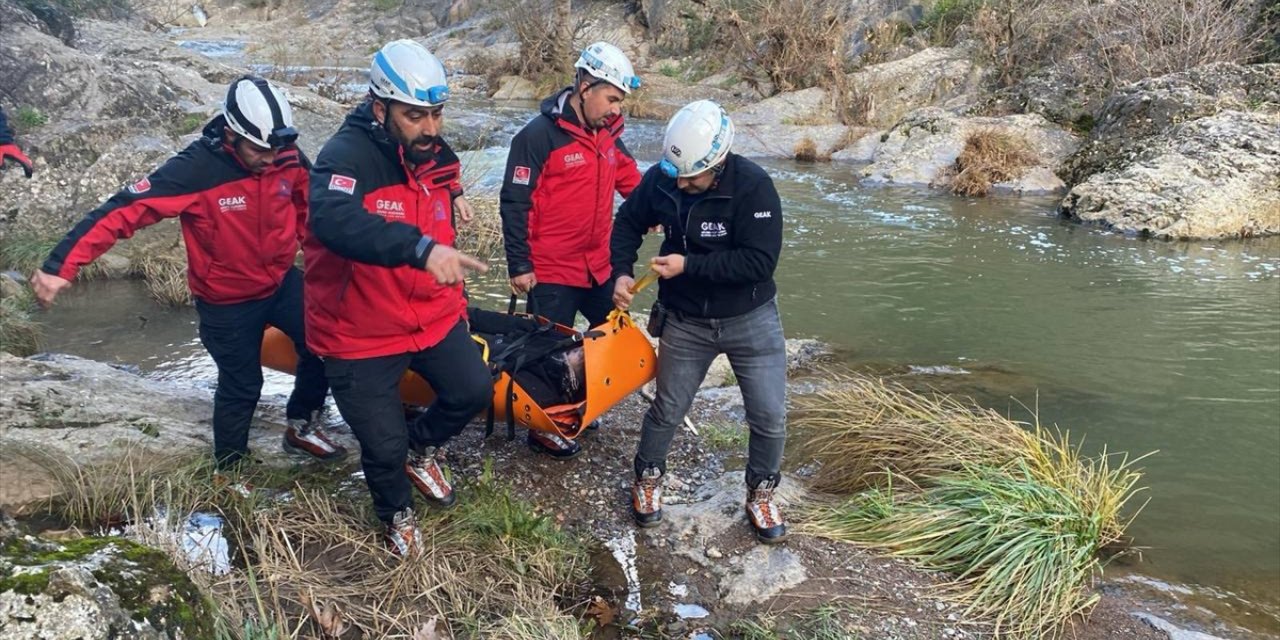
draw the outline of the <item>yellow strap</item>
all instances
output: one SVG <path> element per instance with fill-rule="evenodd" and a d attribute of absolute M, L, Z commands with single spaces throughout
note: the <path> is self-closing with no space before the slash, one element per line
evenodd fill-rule
<path fill-rule="evenodd" d="M 482 358 L 487 364 L 489 361 L 490 347 L 487 341 L 482 337 L 471 333 L 471 339 L 482 346 Z"/>
<path fill-rule="evenodd" d="M 637 281 L 629 288 L 629 292 L 634 295 L 645 288 L 649 286 L 659 278 L 659 273 L 651 268 L 648 272 Z"/>

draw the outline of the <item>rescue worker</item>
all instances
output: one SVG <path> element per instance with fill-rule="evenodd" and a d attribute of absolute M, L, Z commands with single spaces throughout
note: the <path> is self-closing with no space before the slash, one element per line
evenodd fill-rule
<path fill-rule="evenodd" d="M 13 162 L 22 167 L 26 178 L 30 179 L 33 175 L 33 164 L 17 145 L 13 132 L 10 128 L 3 107 L 0 107 L 0 170 L 7 170 L 8 162 Z"/>
<path fill-rule="evenodd" d="M 591 326 L 602 324 L 613 307 L 610 280 L 609 247 L 615 192 L 626 198 L 641 180 L 635 162 L 620 137 L 625 126 L 620 105 L 641 83 L 627 57 L 617 47 L 602 41 L 586 46 L 575 63 L 574 83 L 541 102 L 541 111 L 512 140 L 500 196 L 504 243 L 512 292 L 529 296 L 529 310 L 558 323 L 572 327 L 579 311 Z M 571 459 L 581 453 L 581 445 L 553 434 L 529 430 L 526 442 L 534 451 L 560 459 Z"/>
<path fill-rule="evenodd" d="M 305 246 L 308 346 L 322 357 L 337 406 L 361 445 L 361 462 L 377 516 L 384 524 L 384 537 L 392 552 L 403 557 L 420 553 L 423 544 L 413 505 L 412 487 L 437 507 L 451 506 L 456 496 L 435 453 L 491 402 L 491 375 L 468 331 L 463 283 L 466 270 L 486 271 L 487 265 L 454 249 L 454 214 L 467 221 L 471 216 L 460 186 L 460 161 L 441 136 L 444 107 L 449 97 L 445 67 L 421 44 L 407 39 L 389 42 L 376 53 L 370 71 L 370 93 L 321 150 L 311 176 L 311 232 Z M 433 405 L 407 425 L 397 385 L 407 368 L 421 375 L 437 393 Z"/>
<path fill-rule="evenodd" d="M 188 282 L 198 314 L 200 339 L 217 366 L 218 376 L 213 409 L 214 454 L 218 469 L 234 469 L 248 454 L 248 432 L 263 382 L 259 352 L 266 324 L 276 326 L 293 340 L 298 354 L 297 376 L 286 409 L 287 427 L 283 441 L 285 449 L 325 460 L 341 459 L 347 452 L 324 431 L 317 418 L 328 390 L 322 362 L 304 347 L 302 273 L 293 265 L 306 227 L 309 162 L 299 149 L 290 106 L 282 92 L 259 77 L 243 76 L 231 82 L 220 114 L 204 127 L 201 137 L 148 176 L 123 189 L 85 217 L 60 242 L 30 280 L 39 303 L 47 309 L 83 267 L 109 250 L 117 241 L 166 218 L 179 217 L 188 259 Z"/>
<path fill-rule="evenodd" d="M 705 99 L 685 106 L 669 121 L 663 141 L 663 159 L 647 171 L 641 183 L 618 211 L 611 242 L 615 303 L 624 310 L 632 303 L 633 265 L 646 231 L 660 224 L 666 236 L 651 266 L 661 277 L 652 326 L 660 338 L 655 400 L 645 415 L 634 464 L 631 513 L 639 527 L 654 527 L 662 520 L 661 485 L 670 444 L 715 356 L 726 353 L 742 393 L 749 430 L 745 509 L 759 541 L 773 544 L 786 538 L 786 525 L 773 493 L 779 484 L 785 434 L 786 354 L 773 277 L 781 248 L 783 223 L 779 196 L 769 176 L 758 165 L 730 151 L 734 133 L 732 121 L 720 105 Z"/>

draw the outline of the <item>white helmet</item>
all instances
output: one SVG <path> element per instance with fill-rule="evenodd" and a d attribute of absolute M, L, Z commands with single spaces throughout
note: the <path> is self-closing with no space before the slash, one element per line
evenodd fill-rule
<path fill-rule="evenodd" d="M 253 76 L 244 76 L 232 82 L 222 107 L 222 112 L 228 126 L 235 132 L 259 147 L 266 149 L 286 146 L 296 141 L 298 134 L 294 127 L 291 107 L 282 92 L 263 79 Z"/>
<path fill-rule="evenodd" d="M 370 71 L 370 91 L 379 97 L 422 107 L 434 107 L 444 104 L 449 98 L 446 71 L 442 63 L 422 45 L 412 39 L 401 39 L 386 44 L 375 55 Z"/>
<path fill-rule="evenodd" d="M 663 157 L 659 165 L 664 174 L 672 178 L 693 176 L 719 164 L 728 155 L 734 136 L 734 127 L 726 111 L 718 103 L 708 100 L 701 100 L 686 105 L 674 115 L 667 126 L 663 141 Z"/>
<path fill-rule="evenodd" d="M 597 42 L 585 48 L 574 65 L 575 69 L 580 69 L 600 80 L 607 81 L 627 94 L 640 87 L 641 81 L 635 74 L 631 62 L 619 48 L 606 42 Z"/>

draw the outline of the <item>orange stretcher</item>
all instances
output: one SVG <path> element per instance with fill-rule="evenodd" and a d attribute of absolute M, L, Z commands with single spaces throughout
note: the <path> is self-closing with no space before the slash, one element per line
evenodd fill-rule
<path fill-rule="evenodd" d="M 517 423 L 531 429 L 553 433 L 569 439 L 575 438 L 591 423 L 627 396 L 654 378 L 656 374 L 656 354 L 647 337 L 626 312 L 615 310 L 604 323 L 580 334 L 570 327 L 552 325 L 555 331 L 567 337 L 580 336 L 584 353 L 585 399 L 577 403 L 542 407 L 505 371 L 495 373 L 492 408 L 494 419 Z M 290 374 L 294 373 L 297 358 L 292 341 L 282 332 L 269 326 L 262 342 L 261 359 L 263 366 Z M 406 371 L 400 382 L 401 398 L 405 404 L 427 407 L 436 397 L 427 382 L 411 371 Z M 482 351 L 487 363 L 489 354 L 486 346 Z"/>

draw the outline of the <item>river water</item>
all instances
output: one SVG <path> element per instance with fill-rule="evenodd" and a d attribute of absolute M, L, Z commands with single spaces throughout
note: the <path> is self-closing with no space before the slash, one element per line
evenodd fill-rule
<path fill-rule="evenodd" d="M 1037 410 L 1040 421 L 1085 438 L 1085 451 L 1159 452 L 1143 461 L 1148 502 L 1129 530 L 1145 551 L 1133 570 L 1196 588 L 1249 617 L 1253 628 L 1280 629 L 1280 238 L 1227 242 L 1157 242 L 1117 235 L 1059 220 L 1053 213 L 1055 199 L 1027 197 L 958 198 L 931 190 L 863 187 L 851 165 L 766 162 L 783 197 L 786 226 L 785 246 L 778 270 L 780 304 L 788 337 L 814 337 L 836 346 L 843 361 L 861 370 L 918 376 L 921 384 L 968 396 L 1022 420 Z M 135 365 L 155 375 L 210 388 L 214 372 L 197 343 L 193 311 L 157 308 L 136 283 L 80 283 L 47 319 L 49 349 Z M 497 183 L 506 151 L 498 147 L 466 154 L 477 190 Z M 646 165 L 655 158 L 661 124 L 639 121 L 627 131 L 628 144 Z M 515 105 L 494 111 L 504 138 L 533 106 Z M 473 292 L 495 300 L 503 297 L 501 279 L 491 278 L 473 284 Z M 287 378 L 271 377 L 268 394 L 287 391 Z"/>

